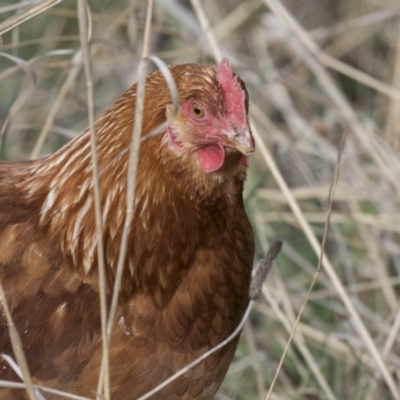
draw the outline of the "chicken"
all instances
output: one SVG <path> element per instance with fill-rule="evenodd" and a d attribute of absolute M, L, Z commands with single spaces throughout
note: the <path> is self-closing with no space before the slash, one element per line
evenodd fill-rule
<path fill-rule="evenodd" d="M 223 59 L 217 67 L 188 64 L 169 67 L 178 89 L 180 104 L 172 124 L 160 134 L 142 142 L 139 158 L 134 211 L 116 319 L 110 342 L 111 393 L 114 400 L 131 400 L 141 396 L 227 337 L 238 325 L 248 304 L 254 249 L 253 233 L 244 209 L 242 195 L 249 155 L 255 150 L 248 117 L 248 96 L 244 83 L 234 73 L 228 59 Z M 89 129 L 54 153 L 40 160 L 0 164 L 0 276 L 15 324 L 21 337 L 31 374 L 35 383 L 91 398 L 95 397 L 102 354 L 94 204 Z M 116 270 L 126 206 L 126 179 L 136 93 L 135 84 L 121 96 L 95 123 L 100 181 L 104 245 L 109 304 Z M 238 338 L 157 393 L 151 399 L 213 399 L 234 356 Z M 173 115 L 172 101 L 163 75 L 158 71 L 148 76 L 146 82 L 142 137 Z M 14 357 L 10 343 L 6 319 L 0 314 L 0 352 Z M 0 379 L 21 382 L 6 362 L 1 361 Z M 23 390 L 1 389 L 0 399 L 25 399 Z M 46 399 L 62 398 L 46 394 Z"/>

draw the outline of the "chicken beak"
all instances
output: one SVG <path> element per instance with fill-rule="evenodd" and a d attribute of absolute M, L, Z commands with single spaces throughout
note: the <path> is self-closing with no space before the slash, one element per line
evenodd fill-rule
<path fill-rule="evenodd" d="M 233 129 L 224 132 L 224 144 L 228 147 L 234 148 L 244 155 L 249 156 L 254 153 L 255 149 L 255 144 L 254 139 L 249 128 L 242 129 Z"/>

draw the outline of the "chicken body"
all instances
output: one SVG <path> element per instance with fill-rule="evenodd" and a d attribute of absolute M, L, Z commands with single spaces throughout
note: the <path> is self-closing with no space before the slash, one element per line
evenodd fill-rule
<path fill-rule="evenodd" d="M 148 391 L 228 336 L 238 325 L 247 306 L 254 249 L 253 233 L 244 210 L 242 194 L 249 154 L 255 149 L 248 122 L 248 101 L 244 84 L 233 73 L 226 59 L 216 67 L 191 64 L 170 67 L 180 96 L 180 108 L 172 125 L 159 135 L 143 142 L 140 150 L 134 212 L 117 315 L 110 346 L 111 393 L 114 400 L 135 399 Z M 36 383 L 92 398 L 95 394 L 102 355 L 93 192 L 89 134 L 87 130 L 51 156 L 35 161 L 0 164 L 0 276 L 15 324 L 21 337 L 31 373 Z M 126 178 L 136 92 L 135 85 L 96 121 L 105 255 L 109 303 L 117 264 L 126 207 Z M 156 394 L 151 399 L 213 399 L 226 373 L 238 344 L 235 340 Z M 147 77 L 142 135 L 146 134 L 172 114 L 171 99 L 163 77 L 159 71 Z M 13 357 L 4 313 L 0 317 L 0 351 Z M 5 361 L 0 362 L 0 379 L 20 381 Z M 23 390 L 1 389 L 0 399 L 26 399 Z M 45 394 L 46 399 L 59 399 L 55 395 Z"/>

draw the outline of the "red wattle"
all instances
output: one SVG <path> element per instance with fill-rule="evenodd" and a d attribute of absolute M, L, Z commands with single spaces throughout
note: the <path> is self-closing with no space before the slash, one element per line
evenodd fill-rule
<path fill-rule="evenodd" d="M 210 173 L 216 171 L 221 168 L 224 162 L 225 158 L 225 152 L 224 147 L 220 144 L 210 144 L 198 150 L 197 154 L 199 162 L 202 168 L 205 172 Z"/>

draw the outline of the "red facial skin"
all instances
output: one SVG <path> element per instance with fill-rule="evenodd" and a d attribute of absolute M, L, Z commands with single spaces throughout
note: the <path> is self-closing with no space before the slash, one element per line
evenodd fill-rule
<path fill-rule="evenodd" d="M 217 114 L 203 101 L 192 99 L 186 100 L 181 106 L 185 130 L 192 135 L 193 141 L 197 149 L 197 157 L 201 168 L 207 173 L 211 173 L 217 171 L 223 166 L 226 156 L 226 151 L 227 147 L 236 148 L 232 143 L 232 139 L 242 133 L 250 130 L 245 102 L 246 98 L 245 92 L 239 82 L 238 77 L 234 75 L 232 68 L 228 60 L 224 58 L 217 67 L 216 80 L 221 96 L 221 107 Z M 167 132 L 171 145 L 176 149 L 180 151 L 184 151 L 184 147 L 174 132 L 174 128 L 168 128 Z M 248 166 L 248 157 L 237 149 L 238 161 L 246 167 Z"/>

